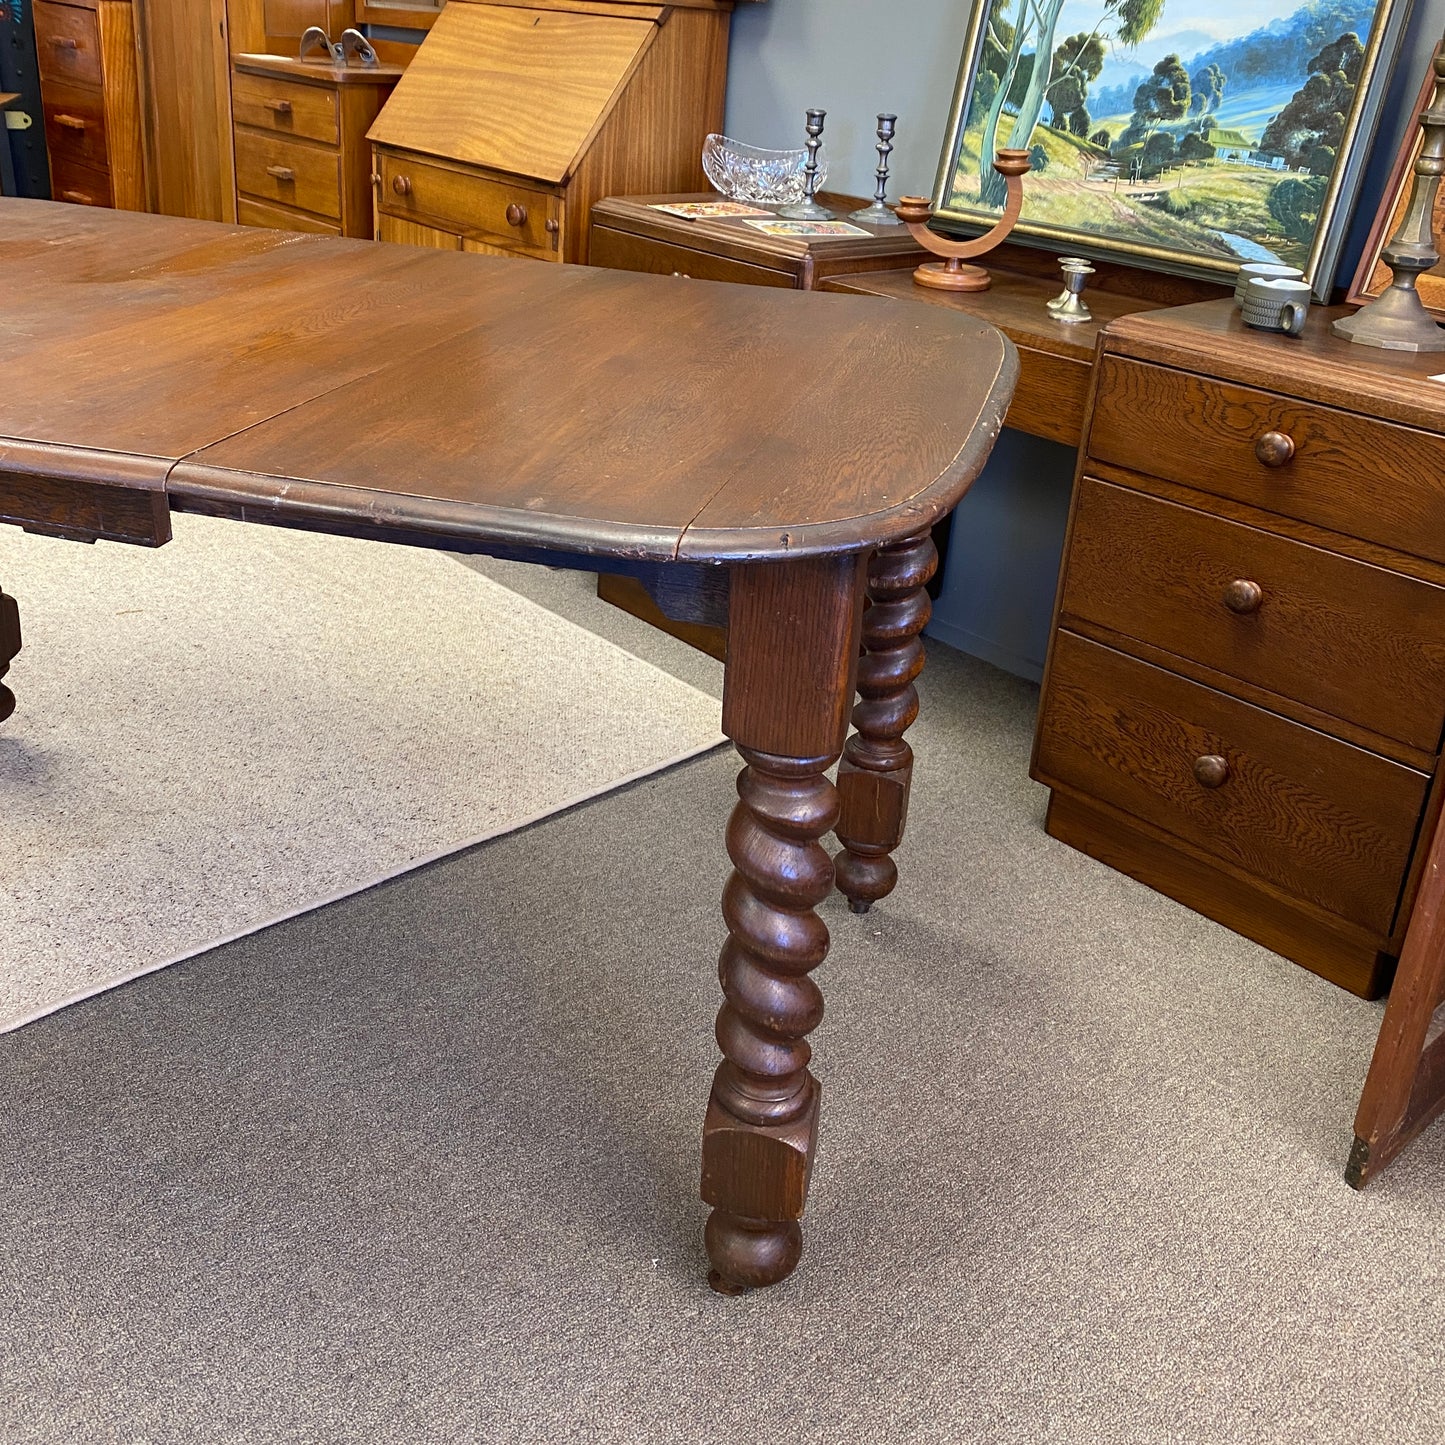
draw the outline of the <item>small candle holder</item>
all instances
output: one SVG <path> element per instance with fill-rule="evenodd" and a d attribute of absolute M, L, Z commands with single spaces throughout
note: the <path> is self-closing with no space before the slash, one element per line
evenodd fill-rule
<path fill-rule="evenodd" d="M 830 220 L 834 218 L 832 212 L 819 205 L 814 198 L 818 180 L 817 152 L 820 146 L 826 112 L 822 109 L 811 108 L 806 111 L 807 159 L 804 170 L 805 184 L 805 199 L 798 204 L 780 209 L 778 213 L 779 218 L 795 220 Z"/>
<path fill-rule="evenodd" d="M 879 162 L 876 174 L 877 182 L 874 201 L 867 207 L 854 212 L 849 218 L 853 221 L 875 226 L 896 226 L 902 224 L 886 202 L 886 193 L 889 174 L 889 157 L 892 151 L 897 117 L 893 114 L 881 113 L 877 116 L 877 147 Z"/>
<path fill-rule="evenodd" d="M 1380 256 L 1392 273 L 1392 282 L 1377 299 L 1350 316 L 1334 321 L 1331 334 L 1356 344 L 1410 352 L 1445 351 L 1445 333 L 1426 310 L 1416 287 L 1419 275 L 1432 269 L 1441 259 L 1432 234 L 1435 203 L 1445 165 L 1445 46 L 1434 56 L 1433 69 L 1436 78 L 1430 105 L 1418 118 L 1424 140 L 1415 163 L 1411 194 L 1403 220 Z"/>
<path fill-rule="evenodd" d="M 1056 321 L 1072 324 L 1092 321 L 1092 314 L 1081 298 L 1089 276 L 1095 274 L 1095 268 L 1084 258 L 1062 258 L 1060 264 L 1065 276 L 1065 288 L 1061 297 L 1047 303 Z"/>
<path fill-rule="evenodd" d="M 1055 313 L 1070 303 L 1072 294 L 1067 283 L 1070 266 L 1089 264 L 1083 258 L 1071 257 L 1059 257 L 1059 264 L 1065 275 L 1065 285 L 1059 295 L 1046 302 L 1047 309 Z"/>

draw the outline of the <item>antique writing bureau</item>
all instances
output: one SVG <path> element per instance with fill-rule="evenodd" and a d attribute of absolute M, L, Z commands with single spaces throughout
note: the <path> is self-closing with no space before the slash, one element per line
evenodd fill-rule
<path fill-rule="evenodd" d="M 1128 316 L 1104 333 L 1076 482 L 1035 747 L 1033 776 L 1052 787 L 1048 831 L 1362 995 L 1379 993 L 1399 952 L 1417 880 L 1421 831 L 1440 811 L 1439 750 L 1445 714 L 1445 384 L 1428 379 L 1441 360 L 1357 348 L 1328 336 L 1330 312 L 1316 309 L 1300 341 L 1245 329 L 1228 300 Z"/>
<path fill-rule="evenodd" d="M 378 239 L 560 261 L 585 262 L 589 207 L 607 193 L 693 190 L 703 183 L 700 158 L 703 138 L 722 124 L 731 0 L 690 0 L 666 5 L 592 0 L 452 0 L 439 16 L 372 128 Z"/>

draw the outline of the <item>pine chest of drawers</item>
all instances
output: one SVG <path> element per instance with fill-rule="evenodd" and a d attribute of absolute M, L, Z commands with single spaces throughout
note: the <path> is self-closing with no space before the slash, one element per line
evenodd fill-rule
<path fill-rule="evenodd" d="M 374 228 L 370 149 L 366 133 L 403 72 L 396 66 L 346 67 L 267 54 L 241 54 L 233 57 L 232 98 L 238 217 L 239 223 L 371 239 Z"/>
<path fill-rule="evenodd" d="M 38 67 L 53 200 L 138 211 L 147 209 L 141 118 L 138 54 L 133 10 L 129 0 L 34 0 L 34 19 Z"/>
<path fill-rule="evenodd" d="M 1249 331 L 1226 300 L 1131 316 L 1110 325 L 1102 341 L 1075 488 L 1035 747 L 1033 775 L 1052 789 L 1047 831 L 1358 993 L 1371 997 L 1387 985 L 1414 899 L 1421 831 L 1440 811 L 1439 758 L 1445 715 L 1445 383 L 1429 380 L 1443 359 L 1380 353 L 1329 337 L 1330 312 L 1316 311 L 1300 341 Z"/>

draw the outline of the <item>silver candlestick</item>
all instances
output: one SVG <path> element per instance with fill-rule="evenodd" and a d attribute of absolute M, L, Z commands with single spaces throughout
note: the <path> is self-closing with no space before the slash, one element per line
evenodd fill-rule
<path fill-rule="evenodd" d="M 805 199 L 798 204 L 780 209 L 777 214 L 782 218 L 796 220 L 833 220 L 833 213 L 818 205 L 814 197 L 818 181 L 818 167 L 817 158 L 826 112 L 822 109 L 811 108 L 806 111 L 806 125 L 808 158 L 805 167 Z"/>
<path fill-rule="evenodd" d="M 889 156 L 892 150 L 897 117 L 893 114 L 881 113 L 877 116 L 877 147 L 879 162 L 876 172 L 877 184 L 873 204 L 851 214 L 850 220 L 876 226 L 896 226 L 901 224 L 893 210 L 886 203 L 886 194 L 889 171 Z"/>
<path fill-rule="evenodd" d="M 1074 324 L 1091 321 L 1092 314 L 1081 298 L 1089 276 L 1095 274 L 1095 269 L 1088 261 L 1081 258 L 1063 258 L 1060 263 L 1065 275 L 1065 290 L 1061 299 L 1047 303 L 1056 321 Z"/>

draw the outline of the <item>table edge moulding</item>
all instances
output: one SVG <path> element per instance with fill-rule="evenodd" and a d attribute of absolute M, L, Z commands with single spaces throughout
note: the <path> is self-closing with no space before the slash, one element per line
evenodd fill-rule
<path fill-rule="evenodd" d="M 836 884 L 861 909 L 891 889 L 913 766 L 905 732 L 916 714 L 933 522 L 955 506 L 986 461 L 1018 372 L 1015 347 L 992 327 L 944 312 L 912 313 L 841 297 L 821 306 L 800 295 L 634 274 L 0 199 L 1 314 L 13 376 L 0 395 L 0 520 L 65 539 L 165 545 L 173 510 L 587 569 L 621 570 L 656 584 L 679 572 L 725 579 L 730 639 L 721 721 L 744 761 L 725 844 L 734 869 L 724 888 L 718 1064 L 705 1110 L 701 1177 L 711 1284 L 725 1294 L 778 1282 L 796 1266 L 820 1110 L 808 1036 L 822 1019 L 822 994 L 811 975 L 829 951 L 829 928 L 816 910 Z M 24 577 L 0 577 L 0 714 L 24 705 Z M 832 831 L 841 845 L 837 866 L 822 845 Z M 584 334 L 586 349 L 556 345 Z"/>

